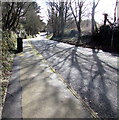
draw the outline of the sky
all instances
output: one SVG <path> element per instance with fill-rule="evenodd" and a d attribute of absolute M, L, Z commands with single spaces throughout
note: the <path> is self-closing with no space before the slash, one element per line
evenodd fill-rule
<path fill-rule="evenodd" d="M 114 11 L 116 0 L 100 0 L 100 1 L 96 9 L 95 20 L 100 23 L 102 23 L 104 18 L 103 15 L 103 13 L 107 13 L 109 15 L 109 19 L 112 21 L 113 21 L 114 13 Z M 37 4 L 41 6 L 41 14 L 39 15 L 41 15 L 44 22 L 47 23 L 48 18 L 47 7 L 46 2 L 48 2 L 48 0 L 36 0 L 37 3 L 39 3 Z M 90 1 L 94 1 L 92 0 L 87 0 Z M 96 1 L 98 0 L 94 0 Z"/>

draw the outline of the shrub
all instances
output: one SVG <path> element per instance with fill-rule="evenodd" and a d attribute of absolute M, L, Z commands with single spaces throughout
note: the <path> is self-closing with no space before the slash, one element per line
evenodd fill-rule
<path fill-rule="evenodd" d="M 9 32 L 11 33 L 7 32 L 9 31 L 5 31 L 3 32 L 2 33 L 2 40 L 0 42 L 1 46 L 1 50 L 0 55 L 1 56 L 0 59 L 1 63 L 0 68 L 1 66 L 1 72 L 0 76 L 2 80 L 2 88 L 1 86 L 2 94 L 1 94 L 3 99 L 5 92 L 5 90 L 8 84 L 3 84 L 5 83 L 9 83 L 5 81 L 8 81 L 8 77 L 9 78 L 12 67 L 13 59 L 14 55 L 12 51 L 13 50 L 15 50 L 16 38 L 16 34 L 14 33 Z"/>

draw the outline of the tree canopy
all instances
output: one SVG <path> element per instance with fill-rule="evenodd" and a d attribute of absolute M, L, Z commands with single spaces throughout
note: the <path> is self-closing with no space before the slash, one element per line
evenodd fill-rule
<path fill-rule="evenodd" d="M 17 31 L 17 30 L 19 26 L 19 24 L 23 24 L 22 25 L 26 31 L 27 34 L 29 34 L 33 35 L 37 33 L 44 28 L 45 24 L 45 23 L 42 22 L 41 17 L 37 14 L 40 13 L 40 6 L 35 2 L 2 2 L 2 29 L 4 30 Z"/>

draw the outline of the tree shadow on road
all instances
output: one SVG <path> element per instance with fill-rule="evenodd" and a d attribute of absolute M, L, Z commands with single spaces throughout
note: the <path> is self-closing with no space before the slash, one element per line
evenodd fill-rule
<path fill-rule="evenodd" d="M 102 62 L 99 58 L 97 54 L 99 53 L 95 52 L 95 49 L 92 49 L 92 50 L 94 61 L 96 61 L 97 70 L 95 70 L 95 74 L 91 74 L 93 73 L 93 66 L 94 66 L 93 64 L 90 70 L 90 80 L 88 84 L 88 88 L 87 93 L 86 93 L 88 97 L 87 98 L 89 99 L 88 102 L 93 109 L 97 112 L 98 112 L 99 115 L 104 117 L 105 118 L 117 117 L 117 111 L 114 111 L 114 108 L 112 106 L 112 102 L 109 98 L 109 95 L 107 94 L 112 94 L 114 93 L 109 93 L 109 87 L 111 87 L 106 85 L 107 80 L 105 80 L 106 78 L 105 76 L 106 72 L 104 66 Z M 98 82 L 97 86 L 96 83 L 96 82 Z M 97 91 L 99 92 L 96 92 Z M 97 103 L 99 104 L 96 104 Z"/>
<path fill-rule="evenodd" d="M 54 42 L 50 43 L 40 44 L 40 46 L 38 46 L 38 49 L 42 54 L 49 62 L 55 69 L 58 72 L 63 76 L 67 83 L 71 84 L 72 86 L 91 107 L 97 112 L 98 112 L 101 117 L 109 118 L 114 117 L 118 117 L 116 116 L 117 114 L 116 107 L 114 108 L 112 107 L 116 106 L 116 93 L 115 96 L 112 92 L 113 89 L 115 93 L 116 91 L 116 83 L 113 79 L 115 78 L 111 78 L 110 73 L 116 72 L 117 69 L 110 65 L 104 61 L 101 60 L 98 56 L 99 53 L 94 50 L 95 49 L 90 50 L 89 54 L 82 51 L 81 51 L 79 47 L 71 46 L 67 47 L 63 46 L 61 46 L 61 44 L 57 42 L 53 43 Z"/>
<path fill-rule="evenodd" d="M 54 84 L 53 80 L 51 76 L 54 76 L 54 73 L 47 73 L 47 74 L 44 72 L 48 72 L 49 67 L 46 64 L 42 58 L 42 56 L 40 60 L 38 59 L 36 54 L 34 55 L 29 52 L 32 49 L 28 49 L 27 47 L 26 52 L 23 53 L 26 55 L 20 56 L 19 61 L 20 67 L 19 65 L 17 66 L 21 69 L 17 71 L 20 76 L 20 78 L 17 78 L 11 81 L 10 80 L 10 85 L 12 85 L 14 87 L 15 83 L 15 81 L 19 80 L 21 86 L 17 86 L 17 88 L 13 91 L 12 95 L 18 99 L 16 100 L 15 98 L 15 102 L 18 100 L 21 104 L 22 106 L 17 106 L 17 104 L 12 101 L 11 102 L 11 104 L 7 105 L 7 108 L 5 108 L 7 111 L 8 112 L 4 114 L 10 113 L 11 115 L 10 117 L 12 117 L 14 111 L 16 116 L 17 115 L 15 110 L 11 111 L 11 113 L 10 112 L 11 109 L 14 109 L 14 106 L 18 107 L 19 109 L 22 107 L 22 117 L 24 117 L 24 115 L 31 118 L 34 118 L 39 116 L 46 117 L 48 116 L 52 118 L 57 118 L 57 117 L 61 118 L 63 117 L 67 118 L 72 117 L 76 117 L 80 115 L 85 116 L 83 110 L 78 111 L 77 109 L 79 104 L 76 105 L 72 98 L 74 97 L 73 95 L 67 96 L 67 94 L 65 95 L 66 99 L 64 99 L 64 96 L 59 95 L 67 91 L 67 88 L 63 87 L 64 86 L 63 82 L 57 80 L 57 83 Z M 20 95 L 22 94 L 22 98 L 18 98 L 18 97 L 14 95 L 18 94 L 17 95 L 21 94 Z M 53 111 L 52 107 L 56 108 L 54 110 L 53 112 L 52 109 Z M 46 113 L 42 113 L 41 111 L 48 112 Z M 15 88 L 9 88 L 12 90 Z M 7 98 L 9 102 L 10 99 L 8 98 Z M 46 114 L 46 116 L 42 116 L 45 114 Z M 7 117 L 9 118 L 9 116 L 4 116 Z M 22 88 L 22 90 L 18 90 Z M 62 98 L 62 99 L 60 98 L 61 96 Z M 50 103 L 47 102 L 50 101 Z"/>

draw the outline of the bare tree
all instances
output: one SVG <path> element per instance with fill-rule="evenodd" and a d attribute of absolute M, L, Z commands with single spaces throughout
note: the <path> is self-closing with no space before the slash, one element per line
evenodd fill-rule
<path fill-rule="evenodd" d="M 80 42 L 81 32 L 81 25 L 82 17 L 86 15 L 85 13 L 86 11 L 87 6 L 85 4 L 86 0 L 74 0 L 72 3 L 70 0 L 70 5 L 71 11 L 75 21 L 77 27 L 78 33 L 78 37 L 77 44 L 81 43 Z M 73 8 L 72 4 L 73 2 L 74 6 Z"/>
<path fill-rule="evenodd" d="M 92 13 L 92 26 L 91 30 L 92 34 L 93 35 L 95 28 L 95 10 L 98 5 L 100 0 L 96 1 L 98 2 L 96 4 L 95 0 L 93 0 Z"/>
<path fill-rule="evenodd" d="M 60 2 L 60 6 L 59 13 L 60 17 L 59 15 L 60 23 L 60 27 L 61 25 L 60 30 L 61 30 L 60 35 L 63 36 L 65 27 L 66 25 L 66 21 L 67 23 L 68 17 L 71 15 L 68 13 L 69 9 L 69 4 L 68 0 L 67 0 L 63 2 Z"/>
<path fill-rule="evenodd" d="M 55 1 L 55 0 L 52 2 L 49 1 L 48 4 L 49 5 L 48 9 L 49 19 L 49 23 L 52 27 L 54 37 L 55 36 L 59 36 L 60 35 L 62 37 L 64 33 L 65 26 L 67 21 L 68 15 L 69 17 L 68 12 L 69 8 L 69 4 L 68 0 L 64 1 L 65 2 L 59 1 Z"/>
<path fill-rule="evenodd" d="M 48 2 L 48 12 L 49 18 L 48 25 L 51 26 L 53 33 L 54 36 L 57 36 L 58 32 L 59 32 L 58 27 L 57 27 L 59 23 L 58 20 L 58 5 L 54 2 Z"/>
<path fill-rule="evenodd" d="M 31 4 L 32 3 L 22 2 L 3 2 L 2 5 L 2 11 L 5 11 L 3 12 L 2 12 L 2 16 L 3 30 L 7 30 L 5 29 L 11 30 L 15 30 L 15 29 L 18 25 L 20 17 L 23 17 L 25 15 Z"/>

